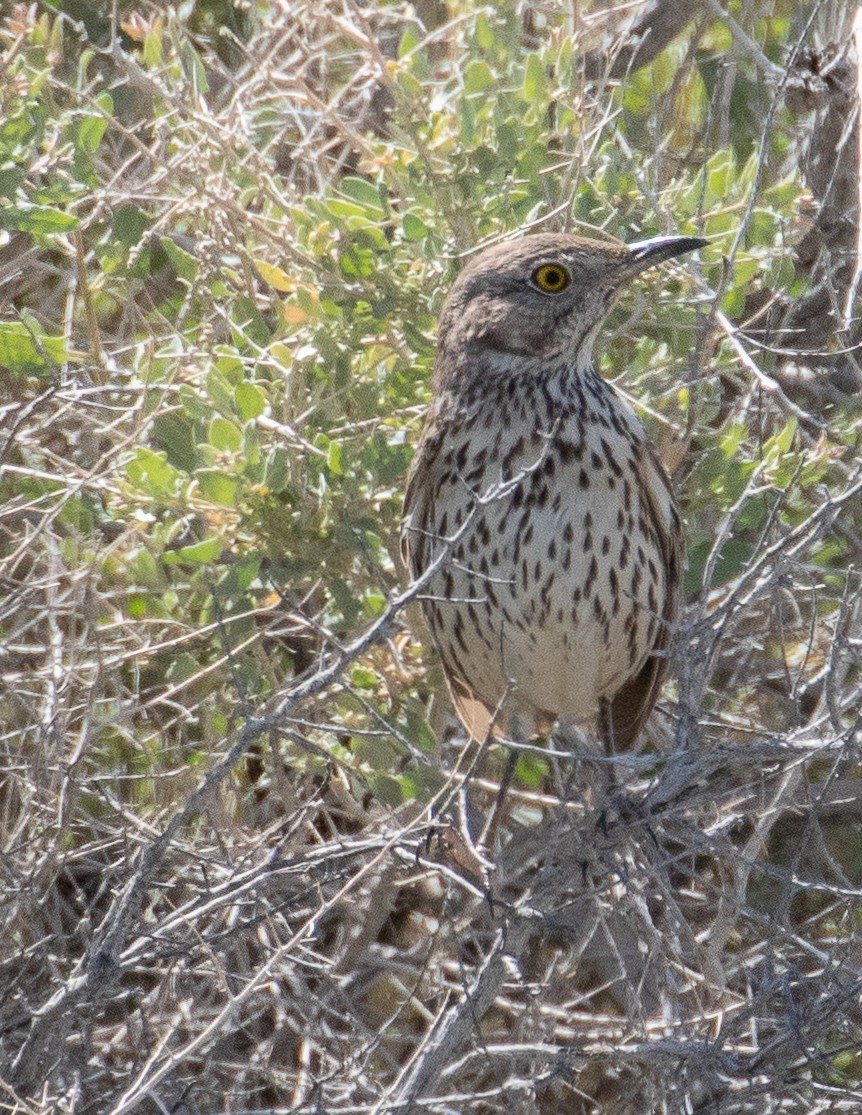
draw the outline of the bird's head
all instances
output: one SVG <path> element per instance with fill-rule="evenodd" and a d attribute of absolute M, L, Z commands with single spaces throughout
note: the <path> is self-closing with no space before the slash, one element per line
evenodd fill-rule
<path fill-rule="evenodd" d="M 437 388 L 451 388 L 456 382 L 491 373 L 528 374 L 552 361 L 580 368 L 589 362 L 596 333 L 621 289 L 640 273 L 661 262 L 705 246 L 705 239 L 683 236 L 663 236 L 628 245 L 616 240 L 600 241 L 564 234 L 544 233 L 494 245 L 473 258 L 459 275 L 444 304 L 439 326 Z"/>

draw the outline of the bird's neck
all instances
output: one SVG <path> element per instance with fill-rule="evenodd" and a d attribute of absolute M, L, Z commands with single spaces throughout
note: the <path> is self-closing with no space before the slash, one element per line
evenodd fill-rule
<path fill-rule="evenodd" d="M 483 360 L 466 365 L 436 384 L 436 395 L 443 411 L 456 410 L 461 413 L 479 414 L 485 410 L 511 412 L 514 407 L 529 414 L 531 407 L 546 412 L 564 414 L 574 409 L 585 409 L 589 395 L 613 393 L 613 389 L 599 376 L 593 364 L 591 350 L 581 350 L 576 357 L 560 354 L 556 360 L 510 355 L 502 353 L 486 354 Z"/>

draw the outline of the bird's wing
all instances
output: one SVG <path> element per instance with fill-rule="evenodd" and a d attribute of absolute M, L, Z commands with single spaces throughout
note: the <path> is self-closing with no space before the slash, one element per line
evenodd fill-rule
<path fill-rule="evenodd" d="M 443 445 L 445 432 L 439 425 L 431 423 L 429 415 L 413 459 L 406 484 L 401 529 L 401 558 L 413 578 L 419 576 L 433 559 L 430 547 L 430 525 L 433 521 L 433 501 L 434 483 L 441 467 L 440 452 Z"/>
<path fill-rule="evenodd" d="M 613 698 L 603 703 L 600 716 L 600 734 L 610 752 L 626 750 L 634 745 L 657 700 L 668 666 L 668 652 L 681 601 L 681 584 L 684 550 L 684 540 L 681 521 L 674 505 L 669 479 L 652 446 L 646 442 L 644 464 L 648 479 L 642 485 L 641 497 L 662 549 L 663 566 L 666 571 L 666 589 L 652 652 L 638 673 L 623 685 Z"/>

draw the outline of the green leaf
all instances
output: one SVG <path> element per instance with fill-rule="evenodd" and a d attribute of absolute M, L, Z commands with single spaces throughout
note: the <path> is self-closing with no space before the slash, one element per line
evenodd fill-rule
<path fill-rule="evenodd" d="M 79 227 L 81 223 L 77 217 L 50 206 L 21 204 L 23 205 L 0 207 L 0 224 L 6 229 L 30 232 L 36 234 L 63 233 Z"/>
<path fill-rule="evenodd" d="M 289 482 L 289 466 L 287 452 L 281 447 L 275 447 L 268 453 L 264 471 L 264 483 L 271 492 L 278 494 L 286 488 Z"/>
<path fill-rule="evenodd" d="M 373 771 L 367 775 L 368 784 L 375 796 L 385 805 L 394 808 L 402 804 L 405 799 L 405 791 L 399 779 L 379 771 Z"/>
<path fill-rule="evenodd" d="M 234 453 L 240 450 L 242 443 L 242 432 L 235 424 L 222 417 L 214 417 L 210 424 L 208 434 L 209 443 L 217 450 Z"/>
<path fill-rule="evenodd" d="M 47 370 L 52 371 L 67 358 L 64 338 L 60 336 L 52 337 L 41 335 L 22 321 L 0 322 L 0 366 L 6 367 L 16 373 L 36 373 Z"/>
<path fill-rule="evenodd" d="M 235 388 L 234 396 L 238 413 L 243 420 L 247 421 L 255 419 L 265 411 L 267 404 L 267 397 L 263 391 L 253 384 L 243 382 Z"/>
<path fill-rule="evenodd" d="M 159 592 L 164 589 L 166 579 L 163 571 L 149 550 L 142 546 L 137 552 L 133 554 L 129 562 L 129 573 L 132 583 L 142 586 L 150 590 Z"/>
<path fill-rule="evenodd" d="M 411 73 L 402 66 L 395 73 L 396 82 L 406 97 L 422 101 L 421 100 L 425 92 L 422 83 Z"/>
<path fill-rule="evenodd" d="M 706 204 L 711 204 L 717 201 L 723 201 L 727 196 L 732 176 L 735 169 L 735 164 L 732 153 L 725 150 L 717 151 L 708 161 L 706 169 Z"/>
<path fill-rule="evenodd" d="M 327 452 L 327 466 L 331 472 L 337 475 L 343 475 L 344 470 L 343 453 L 343 447 L 342 443 L 335 441 L 330 441 Z"/>
<path fill-rule="evenodd" d="M 207 373 L 206 384 L 207 393 L 217 409 L 224 413 L 231 414 L 235 413 L 235 389 L 225 375 L 219 370 L 214 369 Z"/>
<path fill-rule="evenodd" d="M 483 92 L 495 85 L 495 77 L 489 65 L 485 61 L 476 60 L 468 64 L 464 76 L 464 92 L 469 95 Z"/>
<path fill-rule="evenodd" d="M 202 670 L 201 663 L 188 652 L 182 652 L 171 661 L 166 671 L 166 679 L 175 684 L 192 678 Z"/>
<path fill-rule="evenodd" d="M 383 215 L 385 208 L 377 186 L 363 179 L 355 177 L 345 177 L 339 184 L 340 192 L 358 203 L 365 209 L 371 209 Z"/>
<path fill-rule="evenodd" d="M 271 338 L 269 329 L 264 318 L 251 298 L 242 296 L 236 299 L 231 317 L 241 334 L 241 338 L 250 341 L 259 348 L 263 348 L 267 346 Z"/>
<path fill-rule="evenodd" d="M 531 104 L 541 101 L 545 98 L 548 84 L 548 79 L 545 66 L 538 54 L 532 53 L 527 56 L 522 89 L 522 95 L 527 102 Z"/>
<path fill-rule="evenodd" d="M 371 689 L 376 688 L 378 681 L 377 675 L 373 671 L 361 666 L 355 666 L 351 671 L 351 683 L 358 688 Z"/>
<path fill-rule="evenodd" d="M 223 541 L 216 536 L 197 543 L 188 545 L 173 551 L 164 552 L 163 561 L 167 564 L 207 564 L 217 560 L 223 551 L 224 545 Z"/>
<path fill-rule="evenodd" d="M 184 412 L 193 420 L 208 422 L 212 416 L 212 407 L 201 397 L 200 393 L 187 384 L 182 384 L 179 390 L 179 399 Z"/>
<path fill-rule="evenodd" d="M 223 506 L 236 507 L 239 501 L 240 489 L 240 482 L 237 477 L 226 473 L 218 469 L 199 469 L 195 475 L 202 493 L 212 501 Z"/>
<path fill-rule="evenodd" d="M 748 429 L 745 423 L 741 422 L 736 422 L 727 429 L 721 438 L 719 443 L 721 451 L 724 456 L 728 460 L 735 457 L 741 446 L 743 440 L 748 434 Z"/>
<path fill-rule="evenodd" d="M 416 48 L 422 40 L 417 27 L 409 23 L 401 37 L 397 50 L 396 56 L 399 60 Z"/>
<path fill-rule="evenodd" d="M 196 463 L 194 425 L 185 409 L 181 409 L 155 415 L 153 422 L 153 439 L 159 448 L 164 450 L 171 465 L 184 472 L 191 473 Z"/>
<path fill-rule="evenodd" d="M 786 454 L 790 451 L 798 426 L 798 419 L 793 415 L 779 432 L 765 442 L 763 448 L 763 458 L 775 457 L 776 459 Z"/>
<path fill-rule="evenodd" d="M 263 471 L 261 464 L 262 456 L 260 442 L 260 438 L 257 428 L 253 422 L 246 422 L 242 432 L 242 442 L 240 451 L 243 459 L 243 472 L 254 484 L 262 481 Z"/>
<path fill-rule="evenodd" d="M 407 738 L 426 754 L 432 754 L 436 750 L 437 744 L 436 735 L 427 720 L 416 709 L 408 708 L 406 714 L 406 729 L 405 734 Z"/>
<path fill-rule="evenodd" d="M 497 40 L 497 36 L 494 28 L 491 22 L 487 11 L 479 11 L 476 18 L 475 25 L 475 34 L 478 45 L 485 50 L 491 50 L 495 45 Z"/>
<path fill-rule="evenodd" d="M 161 241 L 161 246 L 176 272 L 178 277 L 189 282 L 193 282 L 197 279 L 198 271 L 198 263 L 194 256 L 176 243 L 169 237 L 164 237 Z"/>
<path fill-rule="evenodd" d="M 259 576 L 262 558 L 260 553 L 252 551 L 244 554 L 230 564 L 224 576 L 219 584 L 220 593 L 226 596 L 234 595 L 246 592 Z"/>
<path fill-rule="evenodd" d="M 126 474 L 133 485 L 148 495 L 158 498 L 172 497 L 177 494 L 182 480 L 181 474 L 168 463 L 166 454 L 142 447 L 137 449 L 134 458 L 125 465 Z"/>
<path fill-rule="evenodd" d="M 425 237 L 429 232 L 427 225 L 421 220 L 413 214 L 408 213 L 403 216 L 402 225 L 405 239 L 409 241 L 416 241 Z"/>
<path fill-rule="evenodd" d="M 115 211 L 112 220 L 112 236 L 126 247 L 131 248 L 139 243 L 145 231 L 150 226 L 150 218 L 140 209 L 132 205 L 123 205 Z"/>
<path fill-rule="evenodd" d="M 76 146 L 82 149 L 88 154 L 93 154 L 98 147 L 108 126 L 109 119 L 113 114 L 113 100 L 109 94 L 103 92 L 95 99 L 106 114 L 90 115 L 86 116 L 79 122 L 76 139 Z"/>
<path fill-rule="evenodd" d="M 205 94 L 210 90 L 206 74 L 206 69 L 200 56 L 188 38 L 184 38 L 181 46 L 180 55 L 185 71 L 191 82 L 196 95 L 200 96 Z"/>
<path fill-rule="evenodd" d="M 548 761 L 539 757 L 526 754 L 518 757 L 514 778 L 517 783 L 525 788 L 536 789 L 544 782 L 548 774 Z"/>

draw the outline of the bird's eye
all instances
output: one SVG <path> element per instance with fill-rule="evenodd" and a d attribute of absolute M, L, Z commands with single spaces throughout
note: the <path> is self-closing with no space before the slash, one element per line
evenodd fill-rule
<path fill-rule="evenodd" d="M 544 264 L 536 269 L 532 276 L 532 281 L 541 291 L 551 294 L 561 293 L 570 284 L 571 278 L 569 271 L 562 264 Z"/>

